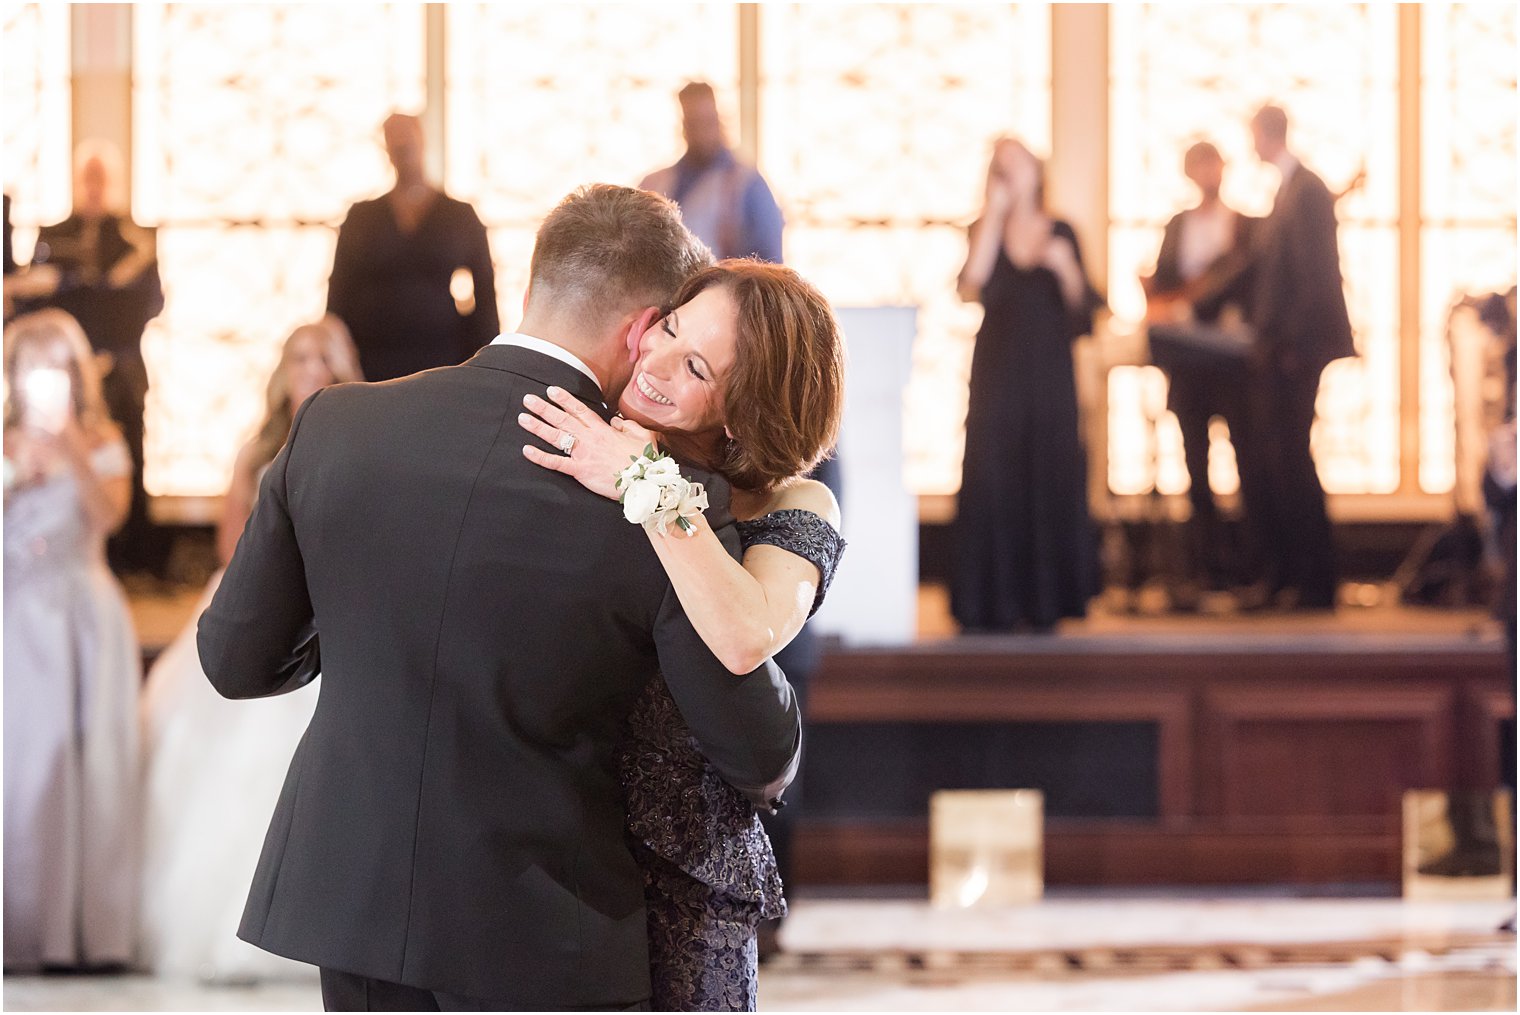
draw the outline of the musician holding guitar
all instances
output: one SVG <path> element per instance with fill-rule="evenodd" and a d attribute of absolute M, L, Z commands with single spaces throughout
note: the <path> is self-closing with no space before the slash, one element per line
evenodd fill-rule
<path fill-rule="evenodd" d="M 1172 590 L 1174 607 L 1195 608 L 1200 589 L 1217 589 L 1254 580 L 1262 552 L 1247 539 L 1246 560 L 1236 561 L 1208 481 L 1209 426 L 1213 416 L 1222 416 L 1228 427 L 1241 479 L 1243 526 L 1248 533 L 1258 478 L 1249 446 L 1250 416 L 1246 400 L 1239 396 L 1248 377 L 1249 332 L 1244 327 L 1239 306 L 1211 306 L 1219 289 L 1239 274 L 1249 257 L 1251 230 L 1260 221 L 1229 208 L 1219 196 L 1226 164 L 1214 144 L 1202 140 L 1188 149 L 1183 160 L 1183 173 L 1200 191 L 1198 204 L 1173 216 L 1166 226 L 1154 273 L 1141 279 L 1146 295 L 1153 361 L 1169 373 L 1168 407 L 1178 419 L 1190 482 L 1191 517 L 1186 532 L 1187 561 L 1182 584 Z M 1200 316 L 1193 308 L 1203 302 L 1209 313 Z"/>
<path fill-rule="evenodd" d="M 1246 430 L 1235 437 L 1248 525 L 1260 555 L 1259 604 L 1294 609 L 1334 609 L 1337 585 L 1332 532 L 1323 491 L 1309 447 L 1321 372 L 1332 360 L 1356 355 L 1343 287 L 1337 238 L 1336 201 L 1361 183 L 1360 174 L 1345 191 L 1333 192 L 1287 148 L 1288 117 L 1279 106 L 1265 105 L 1252 116 L 1251 129 L 1258 159 L 1277 168 L 1281 181 L 1269 215 L 1248 229 L 1249 243 L 1239 241 L 1207 271 L 1206 292 L 1189 293 L 1195 320 L 1215 320 L 1230 302 L 1240 305 L 1248 331 L 1190 326 L 1175 331 L 1183 347 L 1202 347 L 1211 353 L 1244 353 L 1245 388 L 1226 383 L 1224 391 L 1246 392 L 1247 412 L 1235 411 Z M 1168 335 L 1164 324 L 1151 329 L 1154 356 L 1157 337 Z"/>

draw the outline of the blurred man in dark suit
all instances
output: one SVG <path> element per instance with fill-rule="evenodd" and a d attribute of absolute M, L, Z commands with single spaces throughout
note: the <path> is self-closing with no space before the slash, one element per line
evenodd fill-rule
<path fill-rule="evenodd" d="M 1334 609 L 1337 581 L 1332 534 L 1323 491 L 1309 447 L 1320 376 L 1326 365 L 1337 359 L 1356 355 L 1340 272 L 1335 205 L 1337 197 L 1287 146 L 1288 115 L 1278 106 L 1265 105 L 1250 122 L 1257 156 L 1278 168 L 1281 179 L 1272 210 L 1256 232 L 1249 263 L 1232 288 L 1244 297 L 1255 338 L 1251 392 L 1255 433 L 1259 434 L 1263 477 L 1262 531 L 1273 534 L 1267 552 L 1264 593 L 1278 606 L 1305 609 Z"/>

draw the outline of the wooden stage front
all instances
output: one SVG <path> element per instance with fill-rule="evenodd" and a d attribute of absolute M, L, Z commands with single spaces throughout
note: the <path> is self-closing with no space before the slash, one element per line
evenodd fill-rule
<path fill-rule="evenodd" d="M 1172 619 L 1097 617 L 1050 636 L 945 637 L 894 650 L 831 650 L 813 680 L 807 709 L 809 750 L 797 813 L 797 881 L 807 884 L 925 883 L 928 869 L 927 798 L 934 789 L 1034 787 L 1046 791 L 1046 878 L 1052 884 L 1396 883 L 1400 876 L 1400 807 L 1405 789 L 1495 786 L 1503 761 L 1513 766 L 1514 677 L 1498 626 L 1479 613 L 1378 607 L 1330 614 Z"/>
<path fill-rule="evenodd" d="M 1494 785 L 1503 757 L 1513 764 L 1513 677 L 1496 623 L 1476 611 L 1344 607 L 1333 616 L 1138 618 L 1102 612 L 1050 636 L 954 637 L 936 587 L 924 586 L 920 643 L 897 650 L 828 651 L 809 689 L 806 763 L 797 797 L 796 881 L 805 885 L 927 883 L 929 794 L 939 788 L 1041 788 L 1046 794 L 1046 877 L 1051 884 L 1171 884 L 1397 882 L 1400 875 L 1400 800 L 1404 789 Z M 134 615 L 149 661 L 192 617 L 198 589 L 161 597 L 133 596 Z"/>

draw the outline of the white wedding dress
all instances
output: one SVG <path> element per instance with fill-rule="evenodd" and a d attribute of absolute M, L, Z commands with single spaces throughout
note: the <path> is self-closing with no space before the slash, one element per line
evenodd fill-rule
<path fill-rule="evenodd" d="M 311 719 L 318 698 L 316 685 L 271 698 L 239 701 L 223 699 L 210 684 L 200 665 L 194 637 L 198 619 L 220 582 L 220 571 L 210 582 L 190 624 L 162 654 L 149 673 L 143 699 L 143 751 L 145 758 L 145 847 L 142 901 L 142 957 L 146 967 L 163 976 L 232 983 L 253 980 L 315 978 L 316 968 L 259 950 L 235 936 L 268 826 L 294 752 Z"/>

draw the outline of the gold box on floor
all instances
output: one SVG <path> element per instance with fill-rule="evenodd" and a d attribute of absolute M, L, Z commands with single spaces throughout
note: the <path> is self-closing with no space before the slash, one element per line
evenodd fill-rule
<path fill-rule="evenodd" d="M 1507 898 L 1513 893 L 1514 857 L 1512 802 L 1509 792 L 1448 792 L 1412 789 L 1403 796 L 1403 894 L 1406 899 L 1460 901 Z"/>
<path fill-rule="evenodd" d="M 1022 904 L 1038 901 L 1043 893 L 1043 794 L 1036 790 L 991 791 L 940 791 L 932 794 L 930 809 L 930 897 L 935 907 L 962 908 L 973 906 Z"/>

